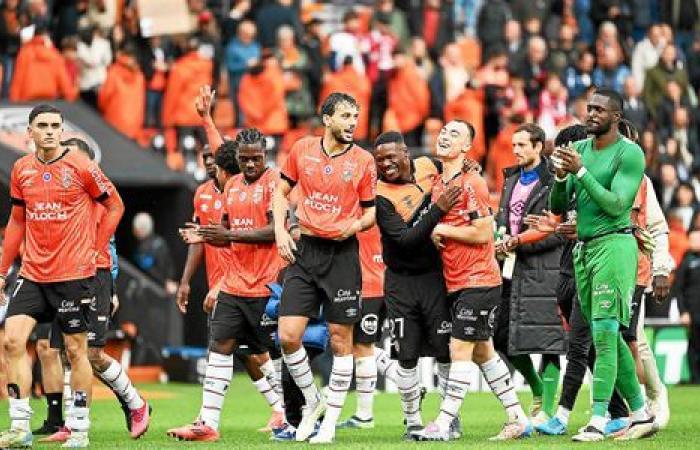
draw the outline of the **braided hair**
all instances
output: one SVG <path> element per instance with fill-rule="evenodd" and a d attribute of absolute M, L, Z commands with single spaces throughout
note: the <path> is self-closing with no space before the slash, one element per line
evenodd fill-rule
<path fill-rule="evenodd" d="M 249 145 L 253 145 L 260 144 L 263 149 L 267 148 L 266 147 L 266 136 L 260 131 L 256 128 L 245 128 L 240 131 L 236 136 L 235 140 L 238 146 Z"/>

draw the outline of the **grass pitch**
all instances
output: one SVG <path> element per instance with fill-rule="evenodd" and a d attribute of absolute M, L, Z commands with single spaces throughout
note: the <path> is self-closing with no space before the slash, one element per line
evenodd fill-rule
<path fill-rule="evenodd" d="M 469 393 L 461 411 L 465 434 L 460 441 L 448 443 L 410 443 L 400 440 L 404 431 L 398 395 L 381 393 L 375 397 L 375 430 L 339 430 L 333 448 L 373 449 L 392 449 L 419 448 L 432 449 L 453 447 L 486 448 L 578 449 L 606 447 L 670 449 L 700 449 L 700 387 L 669 387 L 672 414 L 669 427 L 651 439 L 627 443 L 606 442 L 591 444 L 577 444 L 570 441 L 571 436 L 557 437 L 536 436 L 525 440 L 505 443 L 490 443 L 486 439 L 499 431 L 505 417 L 500 405 L 491 393 Z M 269 416 L 269 408 L 246 377 L 237 375 L 229 388 L 222 418 L 222 439 L 216 443 L 199 443 L 177 442 L 165 435 L 168 428 L 189 423 L 198 413 L 201 397 L 201 387 L 196 385 L 170 384 L 137 386 L 153 406 L 152 422 L 148 433 L 139 441 L 132 441 L 126 432 L 123 416 L 116 401 L 109 397 L 94 401 L 91 411 L 91 448 L 100 449 L 224 448 L 229 449 L 298 448 L 311 446 L 303 444 L 270 442 L 268 435 L 255 431 L 265 424 Z M 587 421 L 589 410 L 588 391 L 582 390 L 576 409 L 571 415 L 570 435 Z M 439 398 L 436 393 L 427 395 L 423 408 L 425 422 L 434 418 L 438 408 Z M 32 401 L 34 411 L 33 426 L 39 426 L 45 417 L 45 401 Z M 7 402 L 0 402 L 0 426 L 4 429 L 8 427 Z M 350 416 L 355 409 L 355 396 L 350 393 L 342 418 Z M 531 397 L 527 392 L 519 396 L 527 410 Z M 38 444 L 35 439 L 34 448 L 60 448 L 55 444 Z"/>

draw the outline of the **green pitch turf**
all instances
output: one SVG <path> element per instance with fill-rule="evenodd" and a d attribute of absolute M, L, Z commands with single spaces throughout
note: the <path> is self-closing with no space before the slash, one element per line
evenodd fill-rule
<path fill-rule="evenodd" d="M 469 394 L 462 409 L 465 436 L 459 441 L 450 443 L 408 443 L 401 440 L 403 429 L 398 394 L 378 394 L 375 401 L 375 430 L 342 430 L 337 433 L 335 448 L 374 449 L 423 448 L 430 449 L 468 446 L 472 448 L 530 448 L 534 449 L 555 448 L 568 449 L 608 447 L 676 449 L 683 448 L 700 448 L 700 387 L 669 387 L 672 413 L 669 427 L 651 439 L 629 443 L 616 443 L 574 444 L 569 437 L 553 437 L 537 436 L 526 440 L 497 444 L 488 442 L 487 438 L 498 432 L 504 420 L 504 414 L 496 399 L 489 393 Z M 237 375 L 229 390 L 223 414 L 221 441 L 215 444 L 180 442 L 175 441 L 165 435 L 167 428 L 187 424 L 198 414 L 202 389 L 195 385 L 170 384 L 138 386 L 153 405 L 152 422 L 148 433 L 138 441 L 131 441 L 125 429 L 123 416 L 116 401 L 103 399 L 94 401 L 91 411 L 91 448 L 98 449 L 224 448 L 228 449 L 297 448 L 311 446 L 294 443 L 277 443 L 269 441 L 268 435 L 255 431 L 265 424 L 269 416 L 269 408 L 247 378 Z M 572 415 L 569 431 L 574 431 L 586 422 L 588 415 L 588 391 L 582 391 L 579 397 L 578 407 Z M 433 419 L 438 408 L 438 394 L 428 394 L 423 407 L 425 420 Z M 45 417 L 45 401 L 33 401 L 34 414 L 33 425 L 38 427 Z M 8 425 L 7 402 L 0 402 L 0 425 L 4 430 Z M 354 394 L 349 395 L 343 417 L 351 416 L 355 406 Z M 55 444 L 35 444 L 35 448 L 60 448 Z M 526 392 L 521 397 L 525 407 L 529 406 L 530 396 Z"/>

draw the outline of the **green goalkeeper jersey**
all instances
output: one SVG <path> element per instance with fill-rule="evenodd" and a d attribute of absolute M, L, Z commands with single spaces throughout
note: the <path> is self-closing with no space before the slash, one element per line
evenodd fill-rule
<path fill-rule="evenodd" d="M 561 214 L 565 211 L 569 199 L 575 192 L 577 219 L 577 231 L 579 239 L 586 240 L 605 234 L 617 231 L 631 226 L 631 209 L 644 173 L 645 161 L 643 152 L 637 144 L 619 135 L 617 141 L 604 148 L 595 150 L 593 137 L 572 144 L 581 157 L 583 166 L 588 171 L 580 178 L 571 174 L 562 182 L 555 182 L 550 195 L 550 208 L 556 214 Z"/>

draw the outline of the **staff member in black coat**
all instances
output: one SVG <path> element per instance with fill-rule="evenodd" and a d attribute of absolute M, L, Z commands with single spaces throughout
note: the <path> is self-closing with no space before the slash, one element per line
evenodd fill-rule
<path fill-rule="evenodd" d="M 687 354 L 691 376 L 691 383 L 700 384 L 700 231 L 692 231 L 689 236 L 689 248 L 676 272 L 672 293 L 672 297 L 676 297 L 681 315 L 681 322 L 689 329 L 689 344 Z"/>

